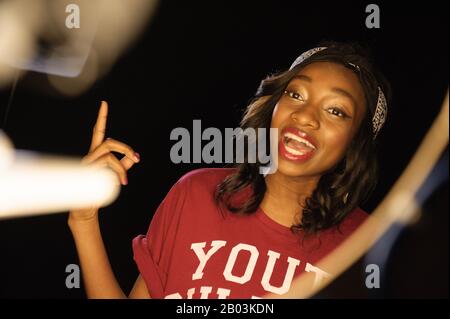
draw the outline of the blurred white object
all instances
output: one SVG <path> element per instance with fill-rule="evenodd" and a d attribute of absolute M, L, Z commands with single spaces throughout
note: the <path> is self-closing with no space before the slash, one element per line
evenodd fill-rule
<path fill-rule="evenodd" d="M 157 0 L 34 0 L 4 0 L 0 5 L 0 86 L 10 82 L 16 69 L 24 71 L 33 71 L 48 74 L 50 83 L 61 92 L 70 95 L 80 94 L 91 86 L 98 78 L 107 73 L 112 66 L 125 49 L 137 36 L 151 17 L 156 7 Z"/>
<path fill-rule="evenodd" d="M 0 130 L 0 219 L 63 212 L 71 209 L 95 206 L 100 207 L 108 205 L 116 199 L 120 190 L 117 177 L 110 169 L 82 166 L 79 159 L 44 156 L 30 151 L 15 151 L 6 136 Z"/>
<path fill-rule="evenodd" d="M 3 170 L 4 172 L 11 164 L 13 160 L 14 152 L 13 146 L 11 142 L 1 130 L 0 131 L 0 177 Z"/>

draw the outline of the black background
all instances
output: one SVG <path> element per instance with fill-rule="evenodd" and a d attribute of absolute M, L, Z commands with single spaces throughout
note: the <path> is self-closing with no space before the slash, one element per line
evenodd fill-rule
<path fill-rule="evenodd" d="M 379 185 L 371 200 L 362 207 L 370 212 L 384 196 L 405 167 L 438 112 L 448 84 L 448 2 L 377 2 L 381 11 L 381 29 L 367 29 L 365 8 L 370 2 L 269 1 L 265 2 L 224 1 L 194 2 L 164 0 L 141 36 L 118 61 L 109 73 L 81 96 L 67 97 L 52 90 L 43 74 L 29 73 L 19 80 L 6 125 L 3 129 L 18 148 L 48 153 L 81 156 L 87 152 L 100 100 L 108 100 L 110 107 L 107 135 L 130 145 L 141 154 L 142 161 L 129 172 L 129 185 L 122 188 L 121 196 L 101 213 L 101 226 L 112 265 L 118 279 L 125 291 L 129 291 L 138 273 L 132 257 L 131 241 L 137 234 L 145 233 L 153 213 L 172 184 L 184 173 L 206 164 L 172 164 L 169 154 L 173 142 L 168 138 L 172 129 L 180 126 L 192 131 L 192 119 L 202 119 L 202 127 L 237 127 L 243 109 L 254 93 L 259 83 L 267 74 L 286 68 L 302 52 L 314 46 L 321 40 L 358 41 L 371 47 L 376 63 L 390 81 L 393 89 L 393 102 L 390 106 L 388 121 L 379 137 L 381 174 Z M 84 289 L 67 289 L 65 285 L 65 265 L 78 262 L 75 247 L 66 223 L 67 213 L 53 215 L 0 221 L 0 298 L 84 298 Z M 415 261 L 425 258 L 422 253 L 431 249 L 435 254 L 429 258 L 447 269 L 439 280 L 431 277 L 430 270 L 416 269 L 413 261 L 402 264 L 418 276 L 430 276 L 427 292 L 419 291 L 413 297 L 448 296 L 448 229 L 437 216 L 427 226 L 432 230 L 443 232 L 437 239 L 426 233 L 411 253 Z M 448 204 L 448 183 L 440 191 L 440 203 L 427 213 L 438 215 Z M 11 87 L 0 89 L 0 112 L 2 123 Z M 410 288 L 406 287 L 385 296 L 401 297 Z"/>

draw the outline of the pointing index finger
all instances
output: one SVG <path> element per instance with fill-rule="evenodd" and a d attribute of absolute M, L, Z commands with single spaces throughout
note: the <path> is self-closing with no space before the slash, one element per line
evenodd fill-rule
<path fill-rule="evenodd" d="M 90 151 L 91 151 L 100 145 L 103 141 L 104 140 L 106 127 L 108 111 L 108 105 L 106 101 L 102 101 L 101 104 L 98 114 L 97 120 L 94 129 L 91 142 Z"/>

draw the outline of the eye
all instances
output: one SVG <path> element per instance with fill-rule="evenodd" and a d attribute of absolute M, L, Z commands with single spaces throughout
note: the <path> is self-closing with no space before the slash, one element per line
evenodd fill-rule
<path fill-rule="evenodd" d="M 290 97 L 297 100 L 304 101 L 304 100 L 300 93 L 293 91 L 289 90 L 285 90 L 284 93 L 288 95 Z"/>
<path fill-rule="evenodd" d="M 336 107 L 331 107 L 327 109 L 328 112 L 333 115 L 336 116 L 343 118 L 349 118 L 349 116 L 343 111 L 340 108 Z"/>

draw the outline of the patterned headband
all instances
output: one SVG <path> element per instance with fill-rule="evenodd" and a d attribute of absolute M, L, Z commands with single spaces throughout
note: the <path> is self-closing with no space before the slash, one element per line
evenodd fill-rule
<path fill-rule="evenodd" d="M 372 123 L 374 138 L 375 139 L 377 135 L 386 121 L 387 113 L 387 104 L 385 96 L 381 88 L 378 85 L 378 98 L 376 108 L 372 119 Z M 289 70 L 291 70 L 296 66 L 302 63 L 307 59 L 316 53 L 322 51 L 328 47 L 317 47 L 309 50 L 301 54 L 292 64 Z M 360 67 L 352 63 L 347 63 L 350 65 L 359 71 L 360 71 Z"/>

